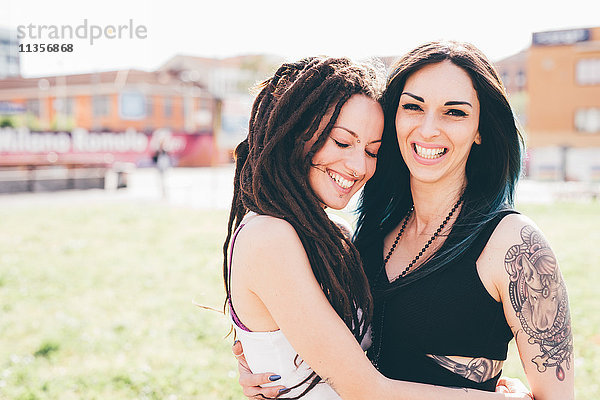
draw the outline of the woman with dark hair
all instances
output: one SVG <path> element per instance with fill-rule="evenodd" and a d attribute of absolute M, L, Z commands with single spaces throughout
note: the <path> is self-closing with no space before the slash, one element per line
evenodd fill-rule
<path fill-rule="evenodd" d="M 554 254 L 532 221 L 512 209 L 515 187 L 520 171 L 523 142 L 499 77 L 485 56 L 471 44 L 454 42 L 432 42 L 414 49 L 394 65 L 383 100 L 385 127 L 376 173 L 364 189 L 355 243 L 361 254 L 375 300 L 373 329 L 375 341 L 368 354 L 380 371 L 390 378 L 494 391 L 511 338 L 515 337 L 525 372 L 535 398 L 554 399 L 573 398 L 572 338 L 566 289 Z"/>
<path fill-rule="evenodd" d="M 359 354 L 365 355 L 357 343 L 363 340 L 372 312 L 372 299 L 359 255 L 348 234 L 328 217 L 325 206 L 340 210 L 374 173 L 383 127 L 383 114 L 378 101 L 385 85 L 385 74 L 373 65 L 353 63 L 346 59 L 307 58 L 298 62 L 281 65 L 273 77 L 262 84 L 252 109 L 248 137 L 237 147 L 233 198 L 225 244 L 223 271 L 228 305 L 237 336 L 243 343 L 248 361 L 255 371 L 278 369 L 277 380 L 288 387 L 289 396 L 319 399 L 339 398 L 329 385 L 320 382 L 327 370 L 319 370 L 319 377 L 297 357 L 296 349 L 310 365 L 318 348 L 304 351 L 311 341 L 312 331 L 298 325 L 302 321 L 298 317 L 309 313 L 321 324 L 343 327 L 344 340 L 355 345 Z"/>
<path fill-rule="evenodd" d="M 498 381 L 509 342 L 514 336 L 529 384 L 537 399 L 573 399 L 573 347 L 566 289 L 555 256 L 541 233 L 530 220 L 512 209 L 515 186 L 520 173 L 522 141 L 500 79 L 486 57 L 473 45 L 456 42 L 433 42 L 415 48 L 395 64 L 382 101 L 385 118 L 385 125 L 376 173 L 365 186 L 361 202 L 355 244 L 361 255 L 374 299 L 373 342 L 368 354 L 374 365 L 388 378 L 446 386 L 493 391 Z M 242 373 L 245 393 L 269 394 L 249 385 L 259 383 L 264 377 Z"/>
<path fill-rule="evenodd" d="M 281 66 L 273 77 L 264 82 L 253 106 L 247 138 L 236 149 L 236 167 L 232 205 L 224 249 L 223 273 L 229 309 L 236 335 L 243 344 L 247 361 L 255 372 L 265 372 L 276 369 L 280 375 L 269 375 L 269 382 L 278 385 L 277 396 L 318 400 L 335 399 L 435 399 L 492 398 L 489 393 L 452 389 L 387 379 L 374 368 L 359 344 L 366 338 L 372 315 L 372 298 L 358 252 L 345 232 L 326 215 L 325 208 L 341 209 L 375 172 L 377 154 L 384 125 L 383 113 L 378 100 L 384 85 L 375 67 L 337 58 L 310 58 Z"/>

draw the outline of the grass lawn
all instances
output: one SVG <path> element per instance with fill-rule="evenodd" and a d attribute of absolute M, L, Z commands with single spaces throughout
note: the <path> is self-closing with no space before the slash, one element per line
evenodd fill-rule
<path fill-rule="evenodd" d="M 217 400 L 240 399 L 235 361 L 230 352 L 229 324 L 221 314 L 196 308 L 193 301 L 218 308 L 222 307 L 221 247 L 225 232 L 226 212 L 123 203 L 119 204 L 6 206 L 0 212 L 0 399 L 196 399 Z M 533 218 L 545 233 L 558 256 L 569 289 L 574 330 L 577 399 L 600 399 L 597 378 L 600 374 L 600 298 L 597 291 L 600 280 L 600 204 L 565 204 L 546 206 L 525 206 L 519 208 Z M 520 364 L 513 351 L 505 369 L 507 376 L 521 376 Z"/>

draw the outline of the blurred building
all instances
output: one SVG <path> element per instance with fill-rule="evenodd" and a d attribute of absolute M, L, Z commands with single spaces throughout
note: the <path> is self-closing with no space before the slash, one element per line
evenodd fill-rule
<path fill-rule="evenodd" d="M 522 52 L 497 62 L 496 66 L 507 89 L 511 103 L 523 128 L 529 149 L 527 171 L 532 178 L 596 181 L 600 181 L 600 27 L 594 27 L 533 33 L 531 46 Z"/>
<path fill-rule="evenodd" d="M 600 27 L 594 28 L 534 33 L 527 66 L 529 73 L 528 86 L 530 105 L 528 126 L 530 143 L 534 146 L 542 145 L 589 146 L 600 146 Z"/>
<path fill-rule="evenodd" d="M 215 132 L 219 129 L 221 101 L 198 82 L 184 80 L 166 71 L 149 72 L 136 70 L 121 70 L 84 74 L 30 78 L 14 77 L 0 80 L 0 192 L 49 190 L 106 186 L 105 177 L 133 166 L 154 166 L 154 156 L 159 148 L 169 152 L 172 166 L 211 166 L 219 161 L 219 152 L 215 140 Z"/>
<path fill-rule="evenodd" d="M 501 78 L 509 96 L 512 108 L 516 115 L 519 122 L 523 127 L 527 126 L 528 120 L 528 93 L 526 85 L 527 81 L 527 63 L 528 51 L 524 50 L 512 56 L 506 58 L 495 63 L 495 65 L 499 72 Z"/>
<path fill-rule="evenodd" d="M 283 61 L 283 57 L 270 55 L 246 55 L 219 59 L 182 55 L 176 55 L 160 67 L 158 71 L 165 71 L 179 76 L 184 81 L 197 82 L 204 86 L 212 93 L 221 98 L 226 98 L 231 95 L 250 94 L 251 88 L 274 73 L 276 69 Z"/>
<path fill-rule="evenodd" d="M 0 79 L 3 79 L 7 77 L 11 77 L 20 76 L 20 68 L 19 45 L 16 31 L 11 30 L 4 28 L 0 28 Z"/>
<path fill-rule="evenodd" d="M 221 101 L 220 119 L 216 139 L 217 146 L 221 150 L 220 161 L 224 162 L 232 160 L 232 153 L 237 144 L 244 139 L 247 133 L 250 113 L 254 97 L 253 89 L 257 84 L 271 76 L 284 60 L 282 57 L 270 55 L 246 55 L 219 59 L 180 55 L 176 55 L 159 68 L 160 71 L 179 76 L 183 81 L 196 82 L 205 87 L 212 93 L 219 97 Z"/>
<path fill-rule="evenodd" d="M 17 76 L 0 79 L 0 192 L 100 186 L 104 184 L 104 172 L 127 165 L 151 166 L 158 147 L 168 151 L 175 166 L 208 166 L 231 161 L 232 150 L 246 134 L 253 96 L 251 88 L 269 76 L 282 61 L 280 57 L 255 55 L 216 59 L 178 55 L 174 57 L 156 71 L 122 70 L 71 75 L 24 78 Z M 94 170 L 99 171 L 87 182 L 82 178 Z"/>
<path fill-rule="evenodd" d="M 135 70 L 112 71 L 84 74 L 35 78 L 11 78 L 0 81 L 0 102 L 9 102 L 16 107 L 24 109 L 26 121 L 19 121 L 18 125 L 26 125 L 36 130 L 64 130 L 76 127 L 91 130 L 100 130 L 117 131 L 131 128 L 141 131 L 152 131 L 160 128 L 191 133 L 213 130 L 214 115 L 218 110 L 218 99 L 198 83 L 183 81 L 177 77 L 166 72 L 150 72 Z"/>

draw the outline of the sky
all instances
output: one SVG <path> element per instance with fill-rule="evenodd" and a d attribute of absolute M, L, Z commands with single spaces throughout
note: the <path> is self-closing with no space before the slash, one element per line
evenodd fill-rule
<path fill-rule="evenodd" d="M 21 44 L 73 44 L 73 52 L 41 53 L 21 53 L 21 74 L 27 77 L 100 71 L 132 68 L 150 71 L 156 69 L 176 54 L 216 57 L 263 53 L 279 55 L 291 60 L 312 55 L 348 56 L 358 58 L 372 56 L 398 56 L 427 40 L 450 39 L 472 42 L 492 60 L 499 60 L 529 47 L 532 32 L 595 26 L 600 26 L 600 2 L 596 0 L 572 0 L 561 2 L 532 0 L 476 1 L 429 0 L 415 1 L 391 0 L 340 1 L 316 0 L 291 1 L 279 0 L 170 0 L 166 1 L 114 0 L 91 1 L 55 0 L 3 0 L 0 4 L 0 27 L 15 29 L 22 25 L 25 35 Z M 114 26 L 117 30 L 119 25 L 129 25 L 121 31 L 122 38 L 99 38 L 90 45 L 91 25 L 103 30 Z M 78 32 L 87 34 L 87 38 L 49 38 L 51 27 L 71 26 L 73 30 L 85 24 Z M 129 26 L 138 29 L 139 37 L 129 38 Z M 43 25 L 43 38 L 38 40 L 36 30 Z M 33 36 L 27 29 L 33 25 Z"/>

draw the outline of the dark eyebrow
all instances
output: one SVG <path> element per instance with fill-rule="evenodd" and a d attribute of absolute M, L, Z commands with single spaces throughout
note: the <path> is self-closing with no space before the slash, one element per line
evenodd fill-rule
<path fill-rule="evenodd" d="M 423 102 L 424 102 L 424 99 L 421 97 L 413 94 L 409 92 L 404 92 L 400 95 L 407 95 L 411 97 L 412 97 L 418 101 Z"/>
<path fill-rule="evenodd" d="M 471 107 L 472 109 L 472 105 L 468 102 L 464 101 L 449 101 L 445 103 L 445 106 L 462 105 L 467 105 Z"/>
<path fill-rule="evenodd" d="M 472 105 L 468 102 L 464 101 L 449 101 L 444 104 L 445 106 L 462 105 L 467 105 L 471 107 L 472 109 Z M 415 99 L 420 102 L 424 102 L 424 99 L 421 97 L 413 94 L 409 92 L 404 92 L 400 95 L 407 95 L 414 98 Z"/>
<path fill-rule="evenodd" d="M 333 128 L 338 128 L 344 130 L 353 136 L 354 138 L 359 139 L 358 135 L 354 132 L 353 131 L 346 128 L 338 125 L 334 125 Z M 380 142 L 381 142 L 381 139 L 367 143 L 370 144 Z"/>

